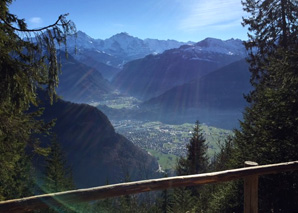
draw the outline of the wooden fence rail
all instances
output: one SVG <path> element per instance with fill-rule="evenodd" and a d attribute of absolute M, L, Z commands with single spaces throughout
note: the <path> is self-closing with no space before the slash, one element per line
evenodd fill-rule
<path fill-rule="evenodd" d="M 22 212 L 35 210 L 44 208 L 48 206 L 59 206 L 63 204 L 78 203 L 113 197 L 152 191 L 161 190 L 169 188 L 190 186 L 204 184 L 217 183 L 256 176 L 283 172 L 287 171 L 298 170 L 298 161 L 291 162 L 258 166 L 215 172 L 195 175 L 181 176 L 172 177 L 132 182 L 82 189 L 74 190 L 62 192 L 40 195 L 18 199 L 4 201 L 0 202 L 0 212 Z"/>

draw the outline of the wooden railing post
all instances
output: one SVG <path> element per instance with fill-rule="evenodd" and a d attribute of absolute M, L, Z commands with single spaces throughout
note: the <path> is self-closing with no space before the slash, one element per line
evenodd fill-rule
<path fill-rule="evenodd" d="M 245 177 L 244 180 L 244 213 L 258 213 L 258 175 L 250 175 L 252 176 Z M 245 167 L 259 166 L 258 165 L 258 163 L 250 161 L 245 161 Z"/>

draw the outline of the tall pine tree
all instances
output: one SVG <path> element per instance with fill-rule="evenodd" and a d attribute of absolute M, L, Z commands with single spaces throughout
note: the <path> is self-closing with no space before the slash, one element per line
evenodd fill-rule
<path fill-rule="evenodd" d="M 206 141 L 200 128 L 199 121 L 197 121 L 193 130 L 192 137 L 190 140 L 189 144 L 187 144 L 187 154 L 185 158 L 181 157 L 178 161 L 177 167 L 176 169 L 177 175 L 186 175 L 202 173 L 206 172 L 208 168 L 209 162 L 208 156 L 207 155 L 207 151 L 208 147 L 207 146 Z"/>
<path fill-rule="evenodd" d="M 285 50 L 295 51 L 297 41 L 298 31 L 297 27 L 298 5 L 297 0 L 242 0 L 243 8 L 248 14 L 248 17 L 243 19 L 243 26 L 248 26 L 248 34 L 249 40 L 244 43 L 249 53 L 248 61 L 250 64 L 250 70 L 252 74 L 251 82 L 257 89 L 259 85 L 266 84 L 270 79 L 267 67 L 270 62 L 269 58 L 274 56 L 278 48 L 282 48 Z"/>
<path fill-rule="evenodd" d="M 47 27 L 35 30 L 28 29 L 24 20 L 9 12 L 9 6 L 13 0 L 4 0 L 0 2 L 0 112 L 0 196 L 0 200 L 15 198 L 28 195 L 28 188 L 29 184 L 24 184 L 28 179 L 23 176 L 30 177 L 33 175 L 24 172 L 30 172 L 30 169 L 24 170 L 22 167 L 29 149 L 39 153 L 43 151 L 38 144 L 38 140 L 34 135 L 41 134 L 45 134 L 49 129 L 51 125 L 43 122 L 36 118 L 42 114 L 41 108 L 34 112 L 27 112 L 31 105 L 38 106 L 39 102 L 37 95 L 37 88 L 47 88 L 51 98 L 53 98 L 58 81 L 58 74 L 59 68 L 56 56 L 55 41 L 58 43 L 65 43 L 67 34 L 75 29 L 71 21 L 69 23 L 63 15 L 59 17 L 56 23 Z M 16 179 L 25 181 L 20 189 L 13 186 Z M 35 43 L 31 40 L 34 36 L 36 38 Z M 15 172 L 23 170 L 20 174 Z M 18 177 L 16 175 L 23 175 Z"/>
<path fill-rule="evenodd" d="M 176 170 L 177 175 L 187 175 L 203 173 L 207 172 L 209 165 L 209 160 L 207 155 L 207 151 L 208 147 L 206 141 L 200 128 L 199 120 L 197 121 L 193 130 L 192 136 L 187 147 L 187 152 L 186 157 L 180 157 L 177 163 Z M 199 203 L 205 198 L 200 194 L 204 191 L 204 187 L 191 186 L 193 187 L 185 187 L 174 189 L 173 200 L 174 205 L 172 207 L 173 212 L 191 211 L 192 212 L 198 211 L 202 207 L 194 204 Z"/>
<path fill-rule="evenodd" d="M 54 137 L 51 143 L 50 148 L 50 152 L 46 159 L 45 175 L 44 180 L 44 185 L 43 189 L 45 193 L 51 193 L 69 190 L 74 189 L 74 184 L 72 179 L 72 175 L 71 168 L 67 166 L 66 160 L 64 155 L 58 142 L 56 137 Z M 75 206 L 62 206 L 60 207 L 50 207 L 44 212 L 73 212 L 72 210 L 80 206 L 73 207 Z"/>
<path fill-rule="evenodd" d="M 46 193 L 50 193 L 64 191 L 69 190 L 74 188 L 74 185 L 72 179 L 72 175 L 71 168 L 67 166 L 66 160 L 59 143 L 58 142 L 56 138 L 55 136 L 51 143 L 49 155 L 46 157 L 46 161 L 45 178 L 44 189 Z"/>
<path fill-rule="evenodd" d="M 244 120 L 240 124 L 240 129 L 235 131 L 235 136 L 233 140 L 233 150 L 229 165 L 233 167 L 243 167 L 244 161 L 249 160 L 255 161 L 261 164 L 284 162 L 298 160 L 298 62 L 298 2 L 293 0 L 248 0 L 242 1 L 245 11 L 248 12 L 248 17 L 243 19 L 243 25 L 248 26 L 249 34 L 249 40 L 244 44 L 249 52 L 248 62 L 250 63 L 251 79 L 254 90 L 246 97 L 250 105 L 246 109 L 244 113 Z M 260 177 L 259 192 L 259 208 L 260 212 L 294 212 L 298 211 L 297 198 L 298 200 L 298 172 L 265 176 Z M 239 193 L 242 192 L 242 184 L 236 183 L 222 188 L 216 197 L 222 197 L 222 202 L 217 202 L 217 210 L 221 212 L 229 212 L 236 211 L 243 208 L 243 200 Z M 232 207 L 231 204 L 237 204 Z"/>

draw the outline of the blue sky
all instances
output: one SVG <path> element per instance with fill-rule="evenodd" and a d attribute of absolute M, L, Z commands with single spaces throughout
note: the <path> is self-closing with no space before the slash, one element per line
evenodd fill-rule
<path fill-rule="evenodd" d="M 60 14 L 70 13 L 69 18 L 75 22 L 78 30 L 81 30 L 94 38 L 98 38 L 103 39 L 108 38 L 117 33 L 126 32 L 133 36 L 143 39 L 147 38 L 166 39 L 174 39 L 180 41 L 199 41 L 207 37 L 211 37 L 223 39 L 238 38 L 245 40 L 247 30 L 241 26 L 241 17 L 247 15 L 243 12 L 240 0 L 15 0 L 10 7 L 10 11 L 15 14 L 20 18 L 25 18 L 30 28 L 36 28 L 54 23 Z"/>

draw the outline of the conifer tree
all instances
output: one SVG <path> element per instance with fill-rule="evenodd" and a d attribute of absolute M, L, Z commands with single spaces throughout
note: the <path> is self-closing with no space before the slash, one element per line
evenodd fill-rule
<path fill-rule="evenodd" d="M 248 25 L 249 35 L 249 40 L 244 44 L 249 52 L 248 62 L 250 63 L 251 79 L 254 89 L 246 98 L 251 105 L 245 109 L 243 122 L 240 123 L 240 129 L 235 131 L 235 136 L 233 140 L 233 151 L 229 164 L 233 167 L 243 167 L 244 161 L 249 160 L 255 161 L 261 164 L 284 162 L 290 161 L 298 159 L 298 146 L 297 142 L 298 136 L 298 92 L 298 77 L 297 73 L 298 69 L 298 2 L 291 0 L 248 0 L 242 1 L 245 11 L 249 13 L 248 18 L 244 18 L 243 25 Z M 298 210 L 297 200 L 298 196 L 297 182 L 298 178 L 297 171 L 290 174 L 280 174 L 260 177 L 259 192 L 259 210 L 263 212 L 294 212 Z M 224 212 L 231 212 L 237 209 L 242 209 L 243 199 L 239 194 L 242 190 L 242 184 L 229 184 L 229 188 L 223 188 L 217 197 L 224 197 L 223 202 L 238 205 L 229 208 L 222 203 L 218 202 L 219 211 Z"/>
<path fill-rule="evenodd" d="M 51 143 L 50 148 L 50 152 L 46 159 L 45 176 L 44 181 L 44 185 L 43 189 L 45 193 L 51 193 L 70 190 L 75 188 L 74 187 L 73 181 L 72 179 L 72 175 L 70 167 L 68 167 L 66 162 L 65 157 L 58 142 L 56 137 L 54 137 Z M 51 208 L 51 207 L 46 211 L 51 212 L 72 212 L 71 210 L 72 206 L 65 207 L 61 206 L 63 207 L 57 207 Z"/>
<path fill-rule="evenodd" d="M 162 191 L 161 196 L 162 200 L 161 205 L 161 211 L 164 213 L 168 213 L 169 211 L 169 209 L 171 209 L 173 203 L 172 202 L 172 195 L 170 190 L 166 189 Z"/>
<path fill-rule="evenodd" d="M 251 81 L 254 87 L 258 87 L 258 85 L 266 84 L 270 74 L 266 68 L 269 63 L 269 58 L 273 56 L 278 48 L 281 48 L 295 51 L 295 45 L 297 45 L 297 41 L 298 31 L 297 26 L 298 8 L 298 4 L 296 0 L 242 0 L 243 8 L 248 14 L 248 17 L 243 19 L 243 26 L 248 26 L 248 34 L 249 40 L 244 43 L 249 53 L 248 61 L 250 64 L 250 70 L 252 74 Z"/>
<path fill-rule="evenodd" d="M 72 173 L 70 167 L 67 166 L 66 160 L 64 155 L 58 142 L 56 137 L 55 136 L 51 143 L 49 155 L 46 158 L 45 182 L 45 191 L 46 193 L 50 193 L 69 190 L 74 188 L 74 185 L 72 179 Z"/>
<path fill-rule="evenodd" d="M 194 174 L 203 173 L 207 171 L 209 162 L 208 161 L 207 150 L 208 148 L 206 144 L 206 141 L 200 128 L 199 122 L 197 121 L 193 130 L 192 137 L 190 140 L 189 144 L 187 144 L 187 153 L 186 158 L 182 157 L 178 160 L 178 164 L 176 169 L 177 175 L 187 175 Z"/>
<path fill-rule="evenodd" d="M 15 188 L 9 187 L 14 185 L 15 171 L 20 171 L 20 161 L 31 151 L 42 153 L 45 151 L 39 146 L 38 140 L 35 136 L 39 134 L 46 134 L 53 123 L 47 124 L 36 118 L 42 114 L 42 108 L 35 111 L 28 111 L 31 105 L 38 106 L 39 102 L 37 95 L 37 88 L 46 88 L 52 100 L 53 99 L 58 81 L 58 74 L 59 68 L 56 56 L 55 42 L 60 43 L 65 43 L 67 34 L 76 29 L 72 23 L 67 21 L 65 15 L 61 15 L 54 24 L 40 29 L 34 30 L 28 29 L 24 20 L 9 12 L 8 8 L 13 0 L 4 0 L 0 2 L 0 111 L 0 189 L 0 200 L 19 197 L 28 195 L 20 192 L 31 191 L 22 189 L 17 193 Z M 20 176 L 18 180 L 24 180 Z M 32 37 L 36 38 L 33 43 Z M 29 184 L 21 184 L 25 186 Z"/>
<path fill-rule="evenodd" d="M 34 179 L 32 176 L 33 172 L 31 166 L 31 158 L 26 154 L 24 150 L 20 153 L 18 153 L 14 150 L 8 154 L 4 152 L 0 154 L 0 162 L 6 162 L 11 159 L 13 169 L 8 172 L 6 168 L 8 168 L 1 165 L 0 168 L 0 200 L 8 199 L 12 199 L 17 197 L 28 196 L 32 195 L 34 188 Z M 4 148 L 3 151 L 7 151 Z M 9 156 L 9 159 L 5 158 Z"/>
<path fill-rule="evenodd" d="M 177 175 L 187 175 L 203 173 L 207 171 L 209 164 L 209 160 L 207 154 L 207 148 L 206 141 L 200 128 L 199 121 L 197 121 L 193 130 L 192 138 L 190 140 L 189 144 L 187 144 L 187 152 L 186 157 L 180 157 L 177 163 L 176 170 Z M 204 189 L 201 187 L 192 187 L 185 187 L 179 188 L 174 190 L 173 198 L 173 212 L 180 212 L 176 210 L 185 211 L 193 211 L 198 210 L 199 207 L 194 205 L 193 201 L 196 200 L 196 204 L 204 196 L 200 196 L 200 192 Z"/>
<path fill-rule="evenodd" d="M 173 194 L 173 205 L 170 206 L 168 210 L 168 212 L 172 213 L 189 212 L 196 212 L 196 207 L 197 199 L 196 197 L 192 195 L 192 191 L 184 187 L 178 187 L 180 188 L 175 188 Z"/>

